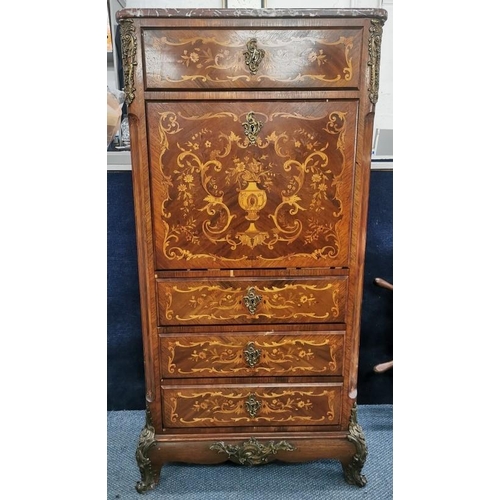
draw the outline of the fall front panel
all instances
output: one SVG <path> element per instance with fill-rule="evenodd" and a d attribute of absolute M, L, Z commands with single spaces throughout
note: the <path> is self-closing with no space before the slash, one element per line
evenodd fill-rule
<path fill-rule="evenodd" d="M 352 184 L 355 156 L 354 148 L 359 101 L 271 102 L 159 102 L 147 104 L 148 136 L 151 169 L 156 269 L 252 268 L 261 267 L 344 267 L 348 266 Z"/>

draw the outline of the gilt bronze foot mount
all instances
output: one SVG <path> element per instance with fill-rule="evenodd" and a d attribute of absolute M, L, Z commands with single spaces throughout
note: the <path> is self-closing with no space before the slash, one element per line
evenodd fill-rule
<path fill-rule="evenodd" d="M 161 465 L 153 465 L 148 455 L 149 451 L 156 445 L 155 434 L 154 428 L 152 424 L 151 414 L 149 408 L 146 411 L 146 422 L 144 427 L 141 432 L 136 453 L 136 458 L 141 476 L 141 481 L 138 481 L 136 485 L 136 489 L 139 493 L 143 493 L 154 488 L 159 481 Z"/>
<path fill-rule="evenodd" d="M 343 469 L 346 482 L 361 487 L 365 486 L 367 483 L 367 479 L 361 472 L 368 454 L 365 437 L 362 429 L 357 420 L 357 405 L 355 403 L 351 412 L 349 428 L 349 434 L 346 438 L 355 445 L 355 454 L 349 462 L 342 462 Z"/>

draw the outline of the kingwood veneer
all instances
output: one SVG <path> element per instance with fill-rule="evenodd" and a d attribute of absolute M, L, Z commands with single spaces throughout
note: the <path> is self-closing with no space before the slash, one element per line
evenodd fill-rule
<path fill-rule="evenodd" d="M 229 460 L 242 464 L 264 464 L 276 459 L 293 462 L 334 457 L 341 461 L 347 482 L 362 486 L 367 482 L 361 471 L 367 455 L 366 441 L 356 416 L 359 333 L 373 118 L 378 92 L 381 37 L 386 11 L 373 9 L 275 10 L 128 9 L 119 12 L 126 99 L 130 124 L 147 401 L 146 424 L 140 436 L 136 455 L 141 475 L 137 488 L 141 493 L 157 484 L 163 462 L 217 463 Z"/>

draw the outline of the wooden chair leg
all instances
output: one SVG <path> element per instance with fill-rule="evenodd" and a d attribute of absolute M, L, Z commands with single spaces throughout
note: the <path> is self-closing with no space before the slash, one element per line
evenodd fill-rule
<path fill-rule="evenodd" d="M 381 278 L 375 278 L 374 281 L 375 284 L 383 288 L 393 291 L 393 285 L 385 280 Z"/>
<path fill-rule="evenodd" d="M 390 361 L 378 364 L 374 367 L 374 372 L 378 373 L 382 373 L 392 368 L 393 368 L 393 360 Z M 393 291 L 393 285 L 385 280 L 381 278 L 375 278 L 374 281 L 375 284 L 383 288 Z"/>
<path fill-rule="evenodd" d="M 374 367 L 374 372 L 378 373 L 382 373 L 390 369 L 391 368 L 393 368 L 393 362 L 392 360 L 387 362 L 378 364 Z"/>

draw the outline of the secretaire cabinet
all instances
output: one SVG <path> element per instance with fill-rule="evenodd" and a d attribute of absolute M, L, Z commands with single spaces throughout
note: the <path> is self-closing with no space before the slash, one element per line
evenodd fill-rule
<path fill-rule="evenodd" d="M 136 486 L 140 493 L 155 486 L 164 462 L 216 463 L 230 460 L 243 465 L 265 464 L 275 459 L 294 462 L 332 458 L 341 460 L 346 481 L 362 486 L 367 482 L 361 471 L 368 453 L 365 438 L 357 419 L 356 407 L 360 317 L 374 109 L 378 96 L 381 37 L 386 11 L 378 9 L 258 9 L 254 10 L 160 9 L 124 9 L 117 14 L 121 32 L 124 83 L 130 128 L 146 386 L 146 423 L 139 438 L 136 456 L 142 478 Z"/>

